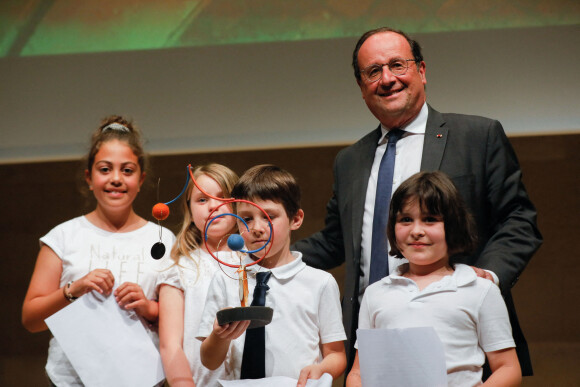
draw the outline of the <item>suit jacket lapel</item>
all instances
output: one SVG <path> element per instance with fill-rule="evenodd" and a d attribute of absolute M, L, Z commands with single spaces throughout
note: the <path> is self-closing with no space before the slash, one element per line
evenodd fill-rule
<path fill-rule="evenodd" d="M 432 171 L 437 170 L 440 168 L 446 144 L 447 145 L 448 129 L 445 125 L 445 121 L 441 113 L 428 106 L 428 117 L 426 127 L 424 143 L 421 164 L 421 171 Z"/>
<path fill-rule="evenodd" d="M 355 249 L 354 255 L 358 260 L 360 257 L 360 251 L 362 232 L 362 225 L 367 188 L 373 162 L 377 145 L 381 135 L 381 128 L 379 124 L 377 129 L 373 131 L 371 135 L 366 137 L 364 141 L 359 144 L 361 146 L 357 150 L 360 157 L 358 165 L 359 171 L 353 180 L 351 189 L 352 211 L 352 228 L 353 245 Z"/>

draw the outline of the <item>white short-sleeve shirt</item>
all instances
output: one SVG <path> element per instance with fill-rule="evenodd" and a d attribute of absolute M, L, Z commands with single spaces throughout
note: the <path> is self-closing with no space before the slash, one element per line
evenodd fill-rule
<path fill-rule="evenodd" d="M 265 329 L 266 353 L 265 362 L 266 376 L 287 376 L 297 379 L 302 368 L 319 362 L 322 358 L 320 344 L 346 340 L 342 319 L 338 286 L 332 275 L 324 271 L 307 266 L 302 260 L 301 253 L 292 252 L 295 258 L 292 262 L 280 267 L 271 269 L 272 274 L 268 282 L 269 289 L 266 296 L 266 305 L 274 310 L 272 321 Z M 199 331 L 198 338 L 202 339 L 210 335 L 217 311 L 227 307 L 240 307 L 238 282 L 226 277 L 222 272 L 217 272 L 211 283 Z M 231 343 L 230 350 L 234 350 L 228 366 L 235 370 L 235 379 L 239 379 L 245 338 L 245 333 Z M 256 283 L 254 275 L 248 274 L 248 283 L 251 297 Z M 260 271 L 270 270 L 263 267 L 256 267 Z"/>
<path fill-rule="evenodd" d="M 83 215 L 58 225 L 40 239 L 41 245 L 49 246 L 62 261 L 62 272 L 60 280 L 60 287 L 64 286 L 70 281 L 80 279 L 94 269 L 101 268 L 109 269 L 113 274 L 115 281 L 115 287 L 125 282 L 131 282 L 139 284 L 148 299 L 157 299 L 156 286 L 158 274 L 167 263 L 168 256 L 175 239 L 174 234 L 164 227 L 162 233 L 162 241 L 166 248 L 166 254 L 159 260 L 153 259 L 150 254 L 151 248 L 160 239 L 160 230 L 158 225 L 148 222 L 137 230 L 121 233 L 109 232 L 94 225 Z M 48 361 L 46 367 L 47 374 L 53 383 L 59 386 L 82 386 L 80 379 L 56 340 L 52 338 L 49 345 Z M 149 333 L 156 345 L 158 345 L 158 334 L 149 328 Z"/>
<path fill-rule="evenodd" d="M 491 281 L 477 277 L 472 268 L 462 264 L 455 265 L 454 273 L 419 290 L 415 282 L 400 275 L 407 267 L 407 263 L 398 268 L 396 272 L 369 286 L 364 295 L 359 314 L 359 329 L 389 329 L 419 327 L 433 327 L 444 345 L 449 386 L 475 386 L 481 383 L 482 369 L 485 359 L 485 352 L 490 352 L 515 347 L 506 306 L 502 298 L 498 287 Z"/>

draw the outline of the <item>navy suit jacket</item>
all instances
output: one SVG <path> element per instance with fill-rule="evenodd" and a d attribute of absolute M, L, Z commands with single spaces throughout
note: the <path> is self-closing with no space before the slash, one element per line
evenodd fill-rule
<path fill-rule="evenodd" d="M 518 322 L 510 291 L 528 262 L 543 241 L 536 224 L 536 211 L 522 183 L 519 163 L 501 125 L 498 121 L 476 116 L 440 113 L 429 107 L 421 164 L 422 171 L 442 170 L 453 180 L 475 219 L 478 231 L 479 244 L 475 253 L 459 262 L 493 271 L 499 278 L 501 290 L 507 306 L 523 375 L 532 375 L 532 369 L 527 345 Z M 359 289 L 363 209 L 370 172 L 381 131 L 380 126 L 357 142 L 339 152 L 334 163 L 333 195 L 328 203 L 324 229 L 296 243 L 293 248 L 302 252 L 304 261 L 309 265 L 326 270 L 346 263 L 343 300 L 343 320 L 348 339 L 346 345 L 349 369 L 354 359 L 354 344 L 358 322 L 359 303 L 358 299 Z"/>

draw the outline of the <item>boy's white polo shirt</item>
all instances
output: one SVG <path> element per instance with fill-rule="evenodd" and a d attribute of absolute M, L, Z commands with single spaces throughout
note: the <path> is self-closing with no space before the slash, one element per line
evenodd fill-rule
<path fill-rule="evenodd" d="M 477 277 L 473 269 L 467 265 L 456 264 L 454 273 L 419 290 L 415 282 L 400 275 L 408 263 L 397 268 L 396 272 L 369 286 L 366 291 L 360 308 L 359 329 L 375 329 L 385 328 L 392 329 L 430 326 L 434 328 L 444 346 L 447 366 L 449 386 L 466 386 L 477 385 L 480 381 L 486 352 L 515 347 L 506 306 L 502 298 L 498 287 L 491 281 Z"/>
<path fill-rule="evenodd" d="M 307 266 L 303 261 L 299 252 L 292 252 L 295 259 L 286 265 L 271 269 L 272 275 L 268 282 L 269 289 L 266 296 L 266 305 L 274 310 L 272 321 L 265 329 L 266 349 L 266 376 L 284 376 L 298 378 L 301 369 L 322 359 L 320 344 L 346 340 L 346 336 L 343 328 L 338 286 L 332 275 L 324 271 Z M 217 311 L 229 306 L 234 307 L 240 306 L 238 282 L 226 276 L 221 272 L 217 272 L 211 283 L 198 335 L 201 340 L 211 333 Z M 244 334 L 231 343 L 234 355 L 226 366 L 234 370 L 235 378 L 239 380 L 245 336 Z M 256 281 L 254 276 L 250 274 L 248 280 L 251 301 Z M 269 270 L 262 267 L 256 267 L 260 271 Z"/>

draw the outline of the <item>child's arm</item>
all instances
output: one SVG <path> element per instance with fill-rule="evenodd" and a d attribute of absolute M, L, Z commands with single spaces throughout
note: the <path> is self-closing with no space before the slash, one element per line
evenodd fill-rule
<path fill-rule="evenodd" d="M 331 374 L 334 380 L 341 375 L 342 375 L 346 367 L 346 357 L 344 343 L 343 341 L 337 341 L 324 344 L 321 345 L 323 359 L 320 363 L 307 366 L 301 370 L 297 385 L 297 387 L 301 387 L 306 385 L 308 379 L 318 379 L 325 373 Z"/>
<path fill-rule="evenodd" d="M 39 252 L 34 270 L 22 308 L 22 322 L 25 328 L 31 332 L 40 332 L 48 329 L 44 320 L 71 303 L 65 296 L 65 291 L 75 297 L 79 297 L 92 290 L 105 294 L 109 294 L 114 284 L 114 277 L 108 269 L 95 269 L 83 277 L 75 281 L 69 286 L 59 287 L 62 273 L 62 260 L 50 247 L 43 245 Z"/>
<path fill-rule="evenodd" d="M 353 365 L 350 372 L 349 373 L 346 380 L 346 387 L 362 387 L 362 382 L 360 372 L 360 365 L 359 360 L 358 351 L 357 349 Z"/>
<path fill-rule="evenodd" d="M 195 387 L 189 364 L 182 347 L 184 332 L 184 294 L 181 290 L 169 285 L 162 285 L 159 292 L 159 327 L 160 351 L 163 365 L 167 381 L 172 387 Z"/>
<path fill-rule="evenodd" d="M 509 348 L 501 350 L 485 353 L 489 362 L 492 373 L 483 385 L 486 386 L 520 386 L 522 381 L 521 371 L 515 348 Z"/>
<path fill-rule="evenodd" d="M 210 335 L 204 339 L 201 345 L 200 354 L 202 364 L 207 368 L 211 370 L 215 370 L 222 364 L 226 357 L 229 346 L 231 341 L 239 337 L 245 332 L 251 321 L 238 321 L 220 326 L 216 319 L 213 325 L 213 329 Z"/>

